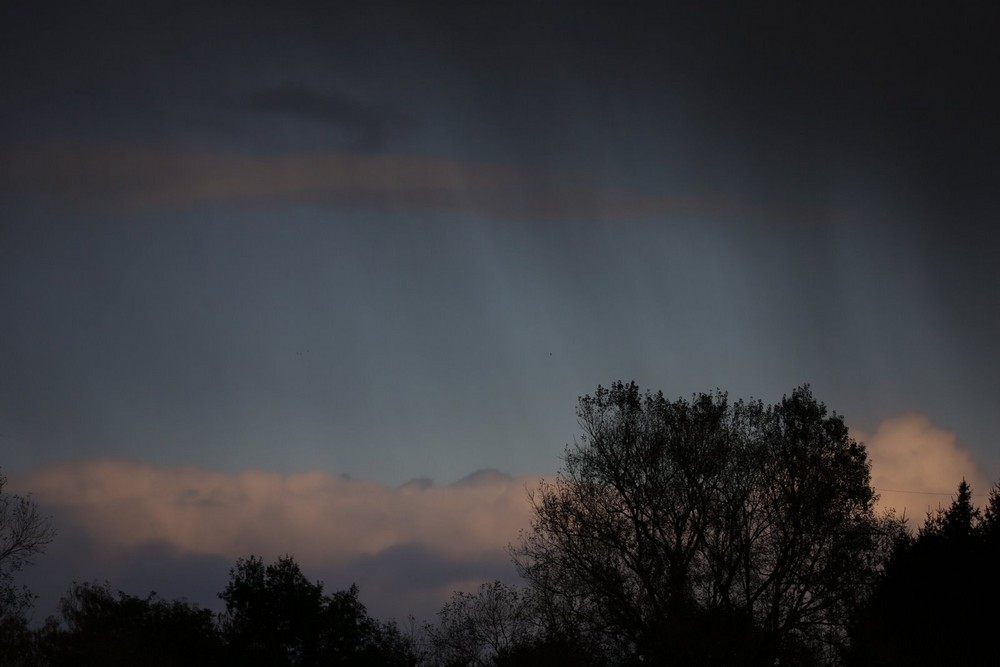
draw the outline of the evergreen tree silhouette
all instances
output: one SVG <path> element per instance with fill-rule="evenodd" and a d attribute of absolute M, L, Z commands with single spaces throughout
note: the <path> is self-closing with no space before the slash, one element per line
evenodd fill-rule
<path fill-rule="evenodd" d="M 949 507 L 931 514 L 915 538 L 904 538 L 899 541 L 873 596 L 851 625 L 851 643 L 846 662 L 850 665 L 912 665 L 991 664 L 995 662 L 993 619 L 989 611 L 1000 594 L 1000 580 L 995 569 L 1000 555 L 997 525 L 1000 496 L 995 486 L 985 513 L 974 506 L 971 486 L 963 478 Z"/>

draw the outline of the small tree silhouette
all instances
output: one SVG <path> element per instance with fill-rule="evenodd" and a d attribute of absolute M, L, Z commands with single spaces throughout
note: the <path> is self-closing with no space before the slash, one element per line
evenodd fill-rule
<path fill-rule="evenodd" d="M 34 598 L 26 589 L 18 588 L 14 581 L 14 574 L 32 563 L 34 556 L 43 552 L 56 534 L 49 519 L 40 513 L 37 504 L 30 498 L 4 492 L 8 483 L 6 477 L 0 472 L 0 620 L 13 616 L 20 617 L 31 604 Z"/>
<path fill-rule="evenodd" d="M 971 487 L 964 478 L 957 488 L 957 495 L 947 509 L 940 509 L 934 514 L 929 514 L 926 523 L 921 529 L 920 534 L 928 539 L 942 539 L 956 541 L 967 541 L 973 538 L 982 520 L 982 516 L 979 509 L 972 504 L 972 494 Z"/>

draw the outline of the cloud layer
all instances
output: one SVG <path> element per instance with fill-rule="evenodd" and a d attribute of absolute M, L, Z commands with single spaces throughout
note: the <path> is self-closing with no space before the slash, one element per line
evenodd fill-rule
<path fill-rule="evenodd" d="M 110 579 L 114 585 L 140 595 L 153 588 L 168 596 L 181 596 L 218 608 L 215 595 L 225 584 L 226 572 L 236 558 L 258 553 L 269 560 L 287 552 L 294 555 L 309 577 L 322 579 L 334 590 L 358 582 L 374 614 L 403 619 L 408 612 L 428 620 L 454 590 L 469 589 L 483 581 L 515 576 L 504 548 L 529 524 L 531 512 L 528 491 L 537 487 L 539 476 L 513 478 L 495 471 L 481 471 L 443 487 L 421 478 L 396 488 L 319 471 L 290 474 L 256 471 L 228 474 L 191 467 L 162 468 L 124 460 L 88 460 L 50 466 L 10 481 L 14 493 L 32 493 L 61 531 L 49 553 L 30 572 L 29 585 L 43 596 L 42 613 L 52 613 L 56 599 L 74 579 Z M 904 511 L 916 528 L 928 510 L 947 503 L 963 476 L 982 495 L 989 485 L 952 433 L 932 424 L 926 417 L 913 413 L 884 421 L 872 435 L 853 434 L 867 444 L 872 462 L 872 484 L 880 490 L 882 505 Z"/>
<path fill-rule="evenodd" d="M 293 554 L 309 577 L 324 579 L 337 589 L 357 581 L 373 610 L 388 616 L 433 613 L 452 591 L 467 588 L 485 579 L 513 575 L 504 549 L 528 524 L 530 509 L 526 489 L 537 487 L 538 477 L 513 478 L 495 471 L 480 471 L 448 486 L 436 486 L 429 480 L 415 480 L 397 488 L 317 471 L 294 474 L 255 471 L 227 474 L 192 467 L 160 468 L 125 460 L 89 460 L 49 466 L 16 480 L 15 492 L 31 493 L 57 525 L 70 550 L 56 549 L 43 560 L 62 557 L 89 562 L 90 571 L 76 563 L 71 573 L 59 575 L 57 595 L 75 578 L 110 578 L 114 585 L 140 580 L 139 570 L 154 576 L 158 570 L 210 568 L 223 575 L 220 563 L 232 564 L 236 558 L 259 553 L 269 560 L 285 553 Z M 221 576 L 210 589 L 175 592 L 208 605 L 226 581 Z M 194 577 L 207 583 L 203 573 Z"/>
<path fill-rule="evenodd" d="M 406 545 L 416 545 L 451 559 L 472 558 L 504 547 L 527 523 L 529 511 L 526 488 L 537 484 L 534 478 L 514 479 L 496 472 L 480 472 L 449 486 L 436 486 L 427 480 L 417 480 L 397 488 L 317 471 L 294 474 L 255 471 L 227 474 L 192 467 L 160 468 L 124 460 L 95 460 L 49 466 L 19 480 L 19 487 L 31 489 L 36 499 L 51 511 L 82 528 L 100 545 L 107 550 L 129 549 L 165 542 L 184 554 L 234 557 L 251 553 L 291 552 L 304 564 L 344 563 Z"/>

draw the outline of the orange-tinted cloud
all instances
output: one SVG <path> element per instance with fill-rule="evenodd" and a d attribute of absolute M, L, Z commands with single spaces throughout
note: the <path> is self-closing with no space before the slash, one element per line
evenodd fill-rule
<path fill-rule="evenodd" d="M 489 553 L 500 554 L 528 523 L 530 509 L 526 489 L 538 485 L 535 478 L 514 479 L 498 473 L 474 475 L 454 485 L 436 486 L 425 481 L 392 488 L 370 481 L 354 480 L 324 472 L 289 474 L 253 471 L 230 474 L 190 467 L 162 468 L 121 460 L 93 460 L 49 466 L 17 480 L 17 488 L 28 490 L 60 522 L 69 522 L 82 531 L 103 550 L 128 550 L 150 545 L 165 545 L 183 555 L 220 556 L 230 559 L 254 553 L 273 555 L 292 552 L 302 564 L 339 565 L 406 546 L 415 547 L 449 560 L 476 558 Z"/>
<path fill-rule="evenodd" d="M 30 491 L 57 520 L 70 521 L 104 549 L 134 549 L 150 544 L 165 544 L 182 554 L 235 557 L 252 553 L 295 553 L 303 563 L 345 563 L 405 546 L 415 546 L 453 561 L 501 551 L 528 525 L 531 511 L 526 492 L 537 487 L 538 477 L 511 478 L 498 472 L 479 472 L 453 484 L 441 486 L 420 479 L 396 488 L 319 471 L 290 474 L 256 471 L 221 473 L 194 467 L 161 468 L 125 460 L 91 460 L 47 466 L 11 482 L 14 490 Z M 965 477 L 977 493 L 985 494 L 990 486 L 966 451 L 958 445 L 955 434 L 933 425 L 925 416 L 913 413 L 882 422 L 872 435 L 854 434 L 867 445 L 872 462 L 872 484 L 880 491 L 882 506 L 898 508 L 919 524 L 928 508 L 947 504 L 959 481 Z"/>
<path fill-rule="evenodd" d="M 936 426 L 925 415 L 909 413 L 883 421 L 872 435 L 854 434 L 857 439 L 866 443 L 872 463 L 872 484 L 880 492 L 882 507 L 894 507 L 900 514 L 904 510 L 912 528 L 922 524 L 927 512 L 949 504 L 961 480 L 966 479 L 978 495 L 988 492 L 989 484 L 969 454 L 959 445 L 955 434 Z"/>
<path fill-rule="evenodd" d="M 11 482 L 14 490 L 31 491 L 46 510 L 84 530 L 96 544 L 108 549 L 131 549 L 150 544 L 166 544 L 183 554 L 235 557 L 252 553 L 294 552 L 304 563 L 343 563 L 412 545 L 454 560 L 500 551 L 528 524 L 531 512 L 527 491 L 537 487 L 538 477 L 511 478 L 495 471 L 479 472 L 451 485 L 438 486 L 427 480 L 416 480 L 396 488 L 319 471 L 290 474 L 256 471 L 221 473 L 194 467 L 163 468 L 124 460 L 91 460 L 47 466 Z M 990 485 L 954 434 L 932 424 L 926 416 L 912 413 L 883 421 L 872 435 L 853 434 L 866 443 L 872 463 L 872 483 L 880 492 L 882 505 L 904 511 L 918 524 L 928 509 L 946 504 L 964 477 L 978 494 L 986 494 Z"/>
<path fill-rule="evenodd" d="M 194 150 L 56 145 L 40 149 L 8 153 L 0 164 L 0 189 L 9 197 L 26 198 L 39 204 L 92 212 L 139 213 L 181 210 L 204 205 L 249 205 L 289 203 L 322 203 L 382 210 L 472 214 L 511 219 L 615 221 L 680 216 L 750 217 L 778 225 L 814 223 L 825 214 L 820 211 L 739 201 L 716 195 L 653 196 L 632 190 L 596 186 L 582 173 L 415 156 L 338 153 L 251 155 Z"/>
<path fill-rule="evenodd" d="M 122 460 L 93 460 L 48 466 L 10 480 L 12 493 L 32 493 L 61 531 L 50 551 L 32 570 L 39 576 L 31 587 L 47 595 L 49 608 L 71 579 L 109 578 L 114 582 L 137 582 L 132 592 L 142 594 L 147 584 L 210 604 L 224 585 L 225 567 L 239 557 L 257 553 L 268 559 L 291 552 L 311 577 L 320 575 L 336 587 L 358 581 L 373 611 L 385 617 L 403 618 L 409 611 L 429 619 L 453 590 L 470 589 L 483 580 L 514 575 L 504 548 L 529 524 L 531 510 L 526 491 L 537 488 L 539 477 L 512 478 L 494 471 L 481 471 L 453 484 L 441 486 L 419 479 L 396 488 L 319 471 L 290 474 L 256 471 L 221 473 L 193 467 L 163 468 Z M 987 492 L 988 484 L 954 435 L 915 413 L 884 421 L 871 435 L 853 434 L 868 445 L 874 486 L 881 490 L 882 504 L 906 512 L 914 528 L 921 524 L 927 509 L 947 504 L 963 476 L 979 494 Z M 203 585 L 188 589 L 183 583 L 197 571 Z"/>

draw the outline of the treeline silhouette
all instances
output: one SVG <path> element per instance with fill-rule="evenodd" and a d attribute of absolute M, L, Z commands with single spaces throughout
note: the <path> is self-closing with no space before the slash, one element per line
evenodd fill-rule
<path fill-rule="evenodd" d="M 290 555 L 267 565 L 257 556 L 237 560 L 220 595 L 226 610 L 219 615 L 182 600 L 132 596 L 98 583 L 74 584 L 60 602 L 59 615 L 31 629 L 25 615 L 30 595 L 13 584 L 13 574 L 53 537 L 29 499 L 0 495 L 0 665 L 368 665 L 445 667 L 695 665 L 907 665 L 990 664 L 995 662 L 993 607 L 1000 596 L 1000 486 L 994 485 L 984 508 L 974 506 L 971 487 L 962 480 L 950 505 L 930 514 L 914 535 L 902 517 L 877 511 L 866 449 L 850 437 L 842 418 L 814 398 L 806 385 L 774 404 L 730 399 L 723 391 L 674 400 L 619 382 L 580 399 L 577 415 L 583 433 L 565 452 L 562 472 L 530 494 L 535 514 L 530 527 L 508 550 L 524 584 L 483 583 L 475 592 L 456 592 L 431 623 L 405 630 L 369 616 L 356 587 L 327 594 L 321 583 L 308 580 Z"/>
<path fill-rule="evenodd" d="M 410 666 L 418 664 L 419 657 L 413 636 L 405 636 L 394 623 L 374 620 L 360 601 L 357 587 L 324 595 L 322 583 L 308 581 L 293 558 L 287 555 L 268 565 L 256 556 L 238 560 L 223 591 L 219 595 L 227 607 L 220 615 L 183 600 L 165 600 L 152 593 L 143 598 L 112 590 L 108 584 L 74 584 L 59 604 L 60 618 L 50 617 L 40 629 L 30 629 L 23 617 L 4 617 L 0 642 L 0 664 L 13 666 L 146 665 L 156 666 L 195 665 L 305 666 L 309 665 Z"/>

